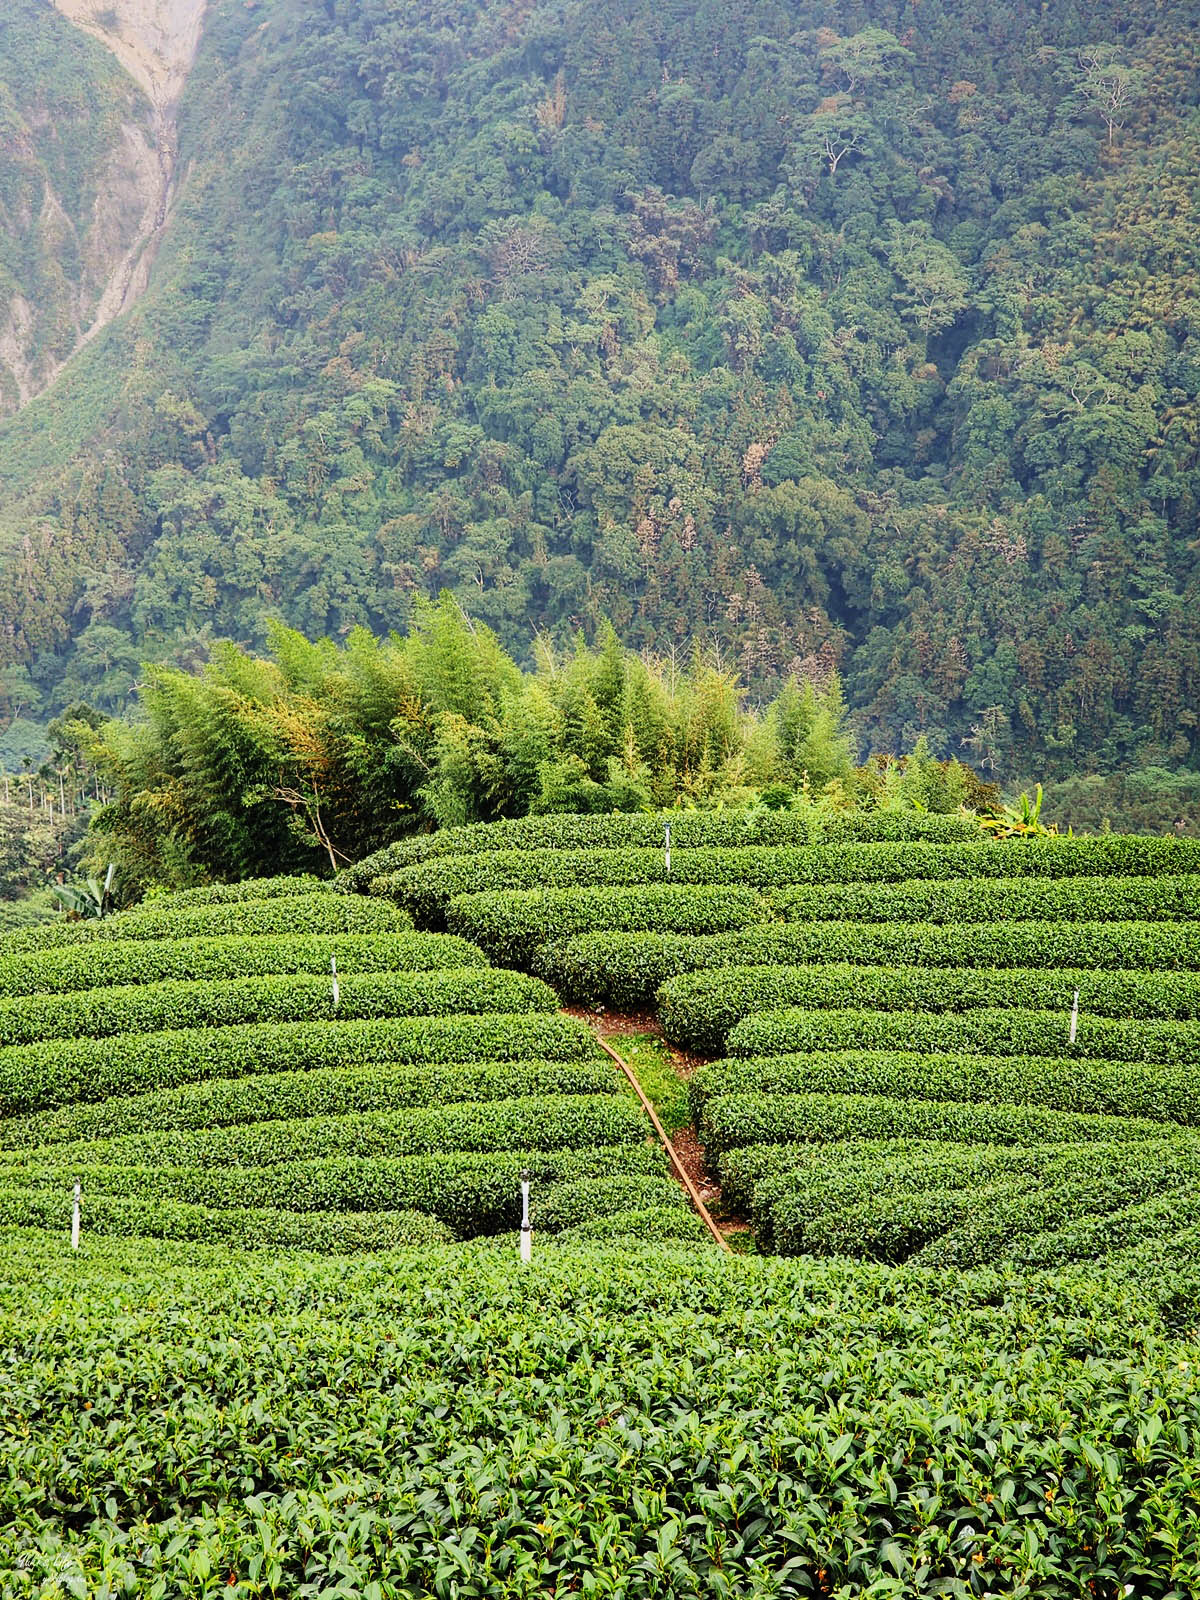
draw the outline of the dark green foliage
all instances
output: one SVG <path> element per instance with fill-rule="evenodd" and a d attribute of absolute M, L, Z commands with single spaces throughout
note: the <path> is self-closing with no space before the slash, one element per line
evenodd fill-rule
<path fill-rule="evenodd" d="M 736 1024 L 727 1038 L 729 1055 L 745 1056 L 843 1048 L 906 1049 L 994 1054 L 1037 1054 L 1052 1050 L 1073 1058 L 1164 1062 L 1182 1064 L 1200 1063 L 1200 1022 L 1148 1021 L 1080 1015 L 1075 1044 L 1068 1043 L 1068 1007 L 1061 1011 L 982 1008 L 961 1014 L 929 1014 L 915 1011 L 815 1010 L 796 1007 L 757 1013 Z"/>
<path fill-rule="evenodd" d="M 698 1121 L 710 1099 L 720 1095 L 767 1094 L 868 1095 L 899 1101 L 957 1102 L 982 1108 L 992 1104 L 1024 1104 L 1071 1112 L 1197 1125 L 1200 1121 L 1200 1068 L 1156 1063 L 1113 1062 L 1032 1056 L 1015 1057 L 894 1051 L 828 1051 L 721 1060 L 702 1065 L 688 1083 L 692 1106 Z"/>
<path fill-rule="evenodd" d="M 0 621 L 10 649 L 57 696 L 123 693 L 140 645 L 186 659 L 198 636 L 261 641 L 269 615 L 335 638 L 356 622 L 405 627 L 419 598 L 445 588 L 520 650 L 538 626 L 559 642 L 611 619 L 638 650 L 708 636 L 759 685 L 798 661 L 842 664 L 861 723 L 887 747 L 921 729 L 993 771 L 1121 760 L 1176 769 L 1196 759 L 1196 465 L 1188 423 L 1197 395 L 1189 265 L 1196 259 L 1194 9 L 1178 2 L 959 6 L 720 4 L 412 8 L 305 0 L 263 8 L 213 2 L 177 129 L 181 183 L 146 299 L 79 355 L 67 380 L 8 427 L 0 452 L 13 529 Z M 43 313 L 63 355 L 73 343 L 83 193 L 50 228 L 28 143 L 97 183 L 120 123 L 93 67 L 74 81 L 60 38 L 100 56 L 45 4 L 20 0 L 11 30 L 21 78 L 55 90 L 5 107 L 8 247 L 68 326 Z M 549 787 L 594 804 L 640 791 L 640 775 L 564 770 Z M 485 703 L 453 742 L 487 799 L 492 727 Z M 786 751 L 824 773 L 839 741 L 791 716 Z M 586 734 L 611 727 L 612 697 L 599 692 L 577 717 Z M 1103 113 L 1106 56 L 1125 85 L 1119 128 Z"/>
<path fill-rule="evenodd" d="M 339 1000 L 335 1007 L 330 976 L 307 975 L 244 978 L 200 982 L 174 981 L 0 1001 L 0 1047 L 52 1039 L 77 1039 L 184 1029 L 292 1022 L 318 1019 L 437 1016 L 557 1010 L 556 995 L 544 984 L 523 974 L 476 968 L 461 971 L 383 972 L 339 978 Z"/>
<path fill-rule="evenodd" d="M 1006 926 L 944 926 L 896 923 L 826 923 L 810 926 L 767 926 L 693 939 L 684 934 L 634 933 L 581 934 L 540 947 L 535 969 L 567 999 L 636 1011 L 651 1005 L 661 985 L 680 974 L 737 966 L 811 965 L 821 962 L 848 962 L 863 966 L 886 962 L 933 971 L 950 966 L 1057 971 L 1086 963 L 1091 970 L 1157 968 L 1189 974 L 1200 969 L 1200 935 L 1194 927 L 1156 923 L 1016 923 Z"/>
<path fill-rule="evenodd" d="M 883 1096 L 754 1092 L 716 1096 L 706 1103 L 699 1133 L 710 1155 L 719 1158 L 724 1173 L 724 1152 L 747 1144 L 807 1142 L 825 1145 L 840 1141 L 903 1139 L 1014 1145 L 1087 1140 L 1104 1141 L 1142 1140 L 1162 1137 L 1162 1122 L 1127 1117 L 1084 1114 L 1024 1105 L 987 1105 L 895 1099 Z"/>
<path fill-rule="evenodd" d="M 894 884 L 841 884 L 805 885 L 771 892 L 770 900 L 779 915 L 788 920 L 938 923 L 988 923 L 1006 919 L 1043 921 L 1171 921 L 1200 919 L 1200 876 L 1166 876 L 1125 878 L 1111 876 L 1062 880 L 967 880 L 945 883 L 922 881 Z"/>
<path fill-rule="evenodd" d="M 851 963 L 868 967 L 883 963 L 934 970 L 947 967 L 1042 969 L 1164 969 L 1188 975 L 1200 969 L 1200 934 L 1194 924 L 1111 923 L 1067 924 L 1025 922 L 1008 925 L 953 925 L 822 923 L 809 926 L 768 926 L 704 937 L 635 933 L 581 935 L 544 945 L 536 956 L 536 970 L 568 999 L 635 1011 L 651 1004 L 661 985 L 678 975 L 734 966 Z"/>
<path fill-rule="evenodd" d="M 972 816 L 918 814 L 901 810 L 839 814 L 812 808 L 800 811 L 773 811 L 760 807 L 738 811 L 671 811 L 652 816 L 638 815 L 595 816 L 573 815 L 536 816 L 462 827 L 448 827 L 395 842 L 343 871 L 336 881 L 338 886 L 364 893 L 374 878 L 439 857 L 483 852 L 543 849 L 569 850 L 661 847 L 668 825 L 674 849 L 725 848 L 748 845 L 790 846 L 868 841 L 926 840 L 931 842 L 984 844 L 988 841 Z"/>
<path fill-rule="evenodd" d="M 631 1095 L 610 1092 L 606 1094 L 519 1098 L 334 1116 L 309 1115 L 293 1120 L 280 1119 L 222 1127 L 125 1134 L 107 1139 L 66 1144 L 53 1150 L 53 1162 L 60 1167 L 223 1167 L 258 1168 L 334 1156 L 364 1159 L 453 1152 L 575 1149 L 644 1141 L 650 1129 L 639 1106 Z M 44 1157 L 41 1151 L 7 1156 L 3 1167 L 11 1176 L 23 1168 L 34 1174 Z"/>
<path fill-rule="evenodd" d="M 535 1228 L 557 1231 L 576 1228 L 593 1220 L 631 1211 L 666 1210 L 688 1213 L 688 1204 L 682 1189 L 674 1179 L 655 1176 L 628 1176 L 602 1177 L 570 1184 L 550 1185 L 533 1196 L 531 1203 L 531 1219 Z"/>
<path fill-rule="evenodd" d="M 673 852 L 669 882 L 781 887 L 792 883 L 889 882 L 922 877 L 936 880 L 966 877 L 1068 877 L 1109 872 L 1120 875 L 1155 875 L 1200 866 L 1200 841 L 1113 837 L 1010 842 L 985 846 L 923 843 L 865 843 L 817 847 L 697 848 Z M 545 887 L 656 884 L 669 881 L 662 849 L 628 849 L 500 851 L 438 858 L 371 880 L 371 893 L 391 897 L 424 924 L 443 918 L 448 902 L 457 895 Z"/>
<path fill-rule="evenodd" d="M 196 1205 L 238 1209 L 267 1207 L 299 1212 L 339 1212 L 415 1210 L 440 1219 L 462 1236 L 499 1232 L 520 1223 L 520 1172 L 527 1169 L 538 1187 L 625 1175 L 663 1177 L 666 1160 L 661 1150 L 639 1139 L 612 1146 L 476 1153 L 459 1151 L 402 1157 L 378 1156 L 370 1160 L 342 1156 L 249 1167 L 227 1166 L 206 1168 L 41 1166 L 20 1174 L 21 1187 L 30 1192 L 68 1191 L 78 1176 L 86 1193 L 147 1202 L 158 1197 Z"/>
<path fill-rule="evenodd" d="M 156 1034 L 120 1035 L 93 1042 L 59 1041 L 12 1047 L 0 1052 L 0 1114 L 9 1115 L 173 1087 L 208 1079 L 244 1077 L 255 1073 L 395 1061 L 416 1064 L 532 1059 L 584 1060 L 595 1055 L 594 1041 L 582 1023 L 558 1014 L 529 1014 L 403 1018 L 340 1022 L 326 1021 L 252 1024 L 222 1028 L 174 1030 Z"/>
<path fill-rule="evenodd" d="M 1119 1230 L 1129 1211 L 1154 1206 L 1151 1220 L 1187 1228 L 1200 1218 L 1194 1186 L 1200 1173 L 1200 1147 L 1194 1141 L 1162 1143 L 1150 1140 L 1106 1146 L 976 1147 L 943 1145 L 925 1152 L 886 1145 L 849 1147 L 832 1161 L 784 1152 L 774 1169 L 750 1156 L 749 1201 L 764 1236 L 783 1254 L 837 1254 L 895 1262 L 912 1258 L 924 1264 L 967 1267 L 1004 1260 L 1019 1261 L 1028 1238 L 1086 1218 L 1088 1235 L 1099 1240 L 1103 1225 L 1121 1249 L 1156 1234 L 1133 1217 L 1123 1239 Z M 1040 1247 L 1048 1258 L 1054 1249 L 1046 1239 Z M 1063 1244 L 1059 1262 L 1071 1259 Z"/>
<path fill-rule="evenodd" d="M 483 948 L 493 960 L 524 967 L 533 959 L 536 948 L 547 940 L 595 930 L 657 930 L 688 934 L 703 934 L 742 928 L 762 921 L 769 913 L 761 895 L 750 889 L 663 884 L 655 885 L 585 889 L 505 891 L 458 896 L 448 904 L 445 914 L 446 927 Z"/>
<path fill-rule="evenodd" d="M 868 967 L 828 963 L 810 966 L 745 966 L 686 974 L 668 981 L 659 992 L 658 1007 L 664 1030 L 670 1041 L 703 1054 L 718 1053 L 731 1029 L 745 1017 L 790 1006 L 813 1009 L 854 1007 L 881 1012 L 900 1011 L 942 1013 L 993 1007 L 1070 1012 L 1076 990 L 1082 1012 L 1120 1018 L 1200 1020 L 1200 977 L 1191 973 L 1149 973 L 1065 968 L 1042 971 L 1026 969 Z"/>
<path fill-rule="evenodd" d="M 677 1205 L 639 1207 L 595 1217 L 565 1231 L 562 1237 L 562 1243 L 581 1243 L 604 1240 L 625 1240 L 629 1242 L 682 1241 L 708 1245 L 709 1235 L 699 1216 Z"/>
<path fill-rule="evenodd" d="M 484 954 L 465 940 L 437 934 L 401 932 L 365 934 L 263 934 L 243 937 L 236 935 L 102 941 L 13 955 L 0 955 L 0 996 L 61 994 L 107 986 L 289 974 L 330 974 L 332 960 L 341 974 L 486 966 Z"/>
<path fill-rule="evenodd" d="M 609 1059 L 593 1061 L 525 1061 L 417 1066 L 393 1063 L 285 1072 L 261 1072 L 248 1077 L 195 1082 L 179 1088 L 74 1105 L 0 1121 L 0 1149 L 40 1149 L 52 1144 L 154 1130 L 211 1128 L 275 1118 L 291 1119 L 444 1104 L 457 1101 L 489 1101 L 521 1095 L 593 1095 L 613 1091 L 618 1083 Z"/>
<path fill-rule="evenodd" d="M 58 923 L 11 935 L 4 943 L 8 953 L 111 940 L 168 940 L 229 934 L 239 936 L 399 932 L 412 927 L 411 920 L 391 907 L 329 893 L 173 909 L 169 902 L 153 903 L 142 909 L 91 922 Z"/>

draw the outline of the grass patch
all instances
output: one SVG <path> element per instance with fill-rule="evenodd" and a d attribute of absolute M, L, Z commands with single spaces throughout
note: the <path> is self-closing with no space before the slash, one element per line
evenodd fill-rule
<path fill-rule="evenodd" d="M 686 1083 L 679 1075 L 675 1067 L 672 1052 L 659 1036 L 649 1033 L 622 1035 L 612 1038 L 610 1042 L 631 1066 L 669 1135 L 689 1126 L 692 1120 Z"/>

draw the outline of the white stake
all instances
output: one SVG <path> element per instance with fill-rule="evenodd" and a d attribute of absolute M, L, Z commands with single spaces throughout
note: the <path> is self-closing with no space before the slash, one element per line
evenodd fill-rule
<path fill-rule="evenodd" d="M 332 997 L 334 1010 L 338 1008 L 340 1003 L 340 988 L 338 980 L 336 965 L 336 958 L 331 956 L 332 990 Z"/>
<path fill-rule="evenodd" d="M 668 876 L 671 872 L 671 833 L 669 823 L 665 825 L 665 871 Z"/>
<path fill-rule="evenodd" d="M 80 1240 L 81 1210 L 81 1184 L 77 1181 L 74 1186 L 71 1234 L 71 1247 L 73 1251 L 78 1251 Z"/>
<path fill-rule="evenodd" d="M 521 1174 L 522 1218 L 520 1237 L 520 1254 L 522 1263 L 527 1264 L 531 1262 L 532 1237 L 529 1214 L 530 1174 L 528 1170 L 523 1170 Z"/>
<path fill-rule="evenodd" d="M 1078 989 L 1075 989 L 1070 1020 L 1069 1042 L 1072 1046 L 1076 1043 L 1080 993 Z"/>

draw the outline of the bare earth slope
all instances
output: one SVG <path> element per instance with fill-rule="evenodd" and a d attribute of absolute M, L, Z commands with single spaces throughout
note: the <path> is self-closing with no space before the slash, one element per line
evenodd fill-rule
<path fill-rule="evenodd" d="M 59 12 L 110 50 L 131 81 L 113 137 L 99 138 L 86 206 L 73 215 L 51 181 L 39 181 L 41 203 L 6 224 L 33 234 L 37 257 L 47 265 L 34 284 L 7 284 L 7 303 L 0 301 L 0 413 L 20 408 L 50 384 L 73 354 L 137 299 L 144 289 L 170 208 L 176 181 L 175 111 L 199 40 L 206 0 L 53 0 Z M 39 110 L 34 108 L 30 120 L 29 163 L 36 163 Z M 62 262 L 78 263 L 69 273 L 61 269 Z"/>

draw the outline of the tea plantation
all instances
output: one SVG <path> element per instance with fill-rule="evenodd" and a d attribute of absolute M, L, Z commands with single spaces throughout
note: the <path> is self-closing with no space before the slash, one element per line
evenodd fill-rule
<path fill-rule="evenodd" d="M 0 1595 L 462 1597 L 1200 1596 L 1200 844 L 1180 839 L 988 840 L 965 818 L 856 816 L 812 838 L 804 816 L 694 813 L 660 817 L 538 818 L 405 840 L 328 883 L 285 879 L 191 891 L 106 920 L 16 933 L 0 953 Z M 727 1218 L 747 1224 L 758 1253 L 722 1255 L 685 1202 L 641 1108 L 586 1023 L 563 1003 L 661 1028 L 686 1072 L 696 1140 Z M 523 1267 L 515 1240 L 522 1170 L 532 1175 L 535 1256 Z M 82 1247 L 69 1245 L 74 1183 L 82 1186 Z"/>

